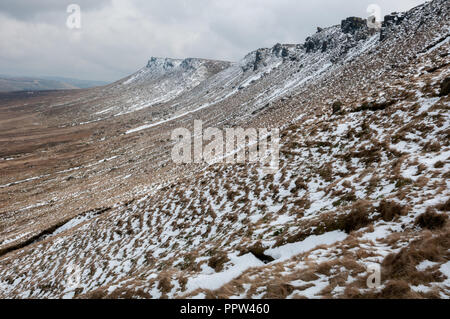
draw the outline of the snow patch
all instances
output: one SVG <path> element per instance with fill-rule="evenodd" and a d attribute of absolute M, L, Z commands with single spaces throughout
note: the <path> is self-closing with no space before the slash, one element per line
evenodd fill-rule
<path fill-rule="evenodd" d="M 232 280 L 240 276 L 244 272 L 250 268 L 262 266 L 265 264 L 250 253 L 245 255 L 238 257 L 231 258 L 231 262 L 235 265 L 230 268 L 222 272 L 209 275 L 202 275 L 189 279 L 187 286 L 187 293 L 191 292 L 197 289 L 201 289 L 216 290 Z"/>
<path fill-rule="evenodd" d="M 287 260 L 295 256 L 300 254 L 311 250 L 318 246 L 323 245 L 331 245 L 337 242 L 345 240 L 348 236 L 345 232 L 341 231 L 334 231 L 318 235 L 312 235 L 300 242 L 287 244 L 282 246 L 266 250 L 265 254 L 274 258 L 276 262 Z"/>

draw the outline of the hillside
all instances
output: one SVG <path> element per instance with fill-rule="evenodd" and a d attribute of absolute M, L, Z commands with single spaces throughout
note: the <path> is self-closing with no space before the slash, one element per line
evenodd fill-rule
<path fill-rule="evenodd" d="M 450 298 L 450 225 L 448 221 L 450 194 L 449 94 L 450 60 L 450 4 L 444 0 L 435 0 L 403 13 L 386 16 L 381 30 L 368 29 L 364 20 L 349 18 L 332 27 L 321 29 L 301 44 L 281 44 L 251 52 L 236 63 L 196 59 L 151 58 L 146 66 L 136 73 L 108 86 L 70 92 L 41 92 L 34 94 L 0 94 L 0 297 L 19 298 L 303 298 Z M 194 120 L 202 120 L 204 127 L 280 128 L 281 147 L 278 172 L 266 175 L 260 164 L 175 164 L 171 158 L 171 131 L 179 126 L 193 131 Z M 381 267 L 381 284 L 373 289 L 366 286 L 372 267 Z"/>

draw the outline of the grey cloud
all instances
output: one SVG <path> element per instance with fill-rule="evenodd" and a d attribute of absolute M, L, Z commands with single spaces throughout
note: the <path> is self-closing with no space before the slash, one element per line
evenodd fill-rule
<path fill-rule="evenodd" d="M 97 9 L 110 4 L 111 0 L 99 0 L 95 1 L 83 0 L 41 0 L 37 1 L 23 0 L 2 0 L 0 3 L 0 12 L 18 19 L 28 21 L 40 16 L 47 16 L 52 13 L 58 13 L 65 12 L 68 5 L 74 3 L 78 4 L 85 10 Z"/>
<path fill-rule="evenodd" d="M 102 80 L 115 80 L 134 72 L 145 64 L 149 56 L 188 57 L 200 57 L 237 61 L 250 51 L 277 43 L 300 43 L 318 27 L 338 24 L 346 16 L 367 16 L 366 7 L 373 2 L 378 3 L 385 14 L 395 11 L 403 11 L 424 2 L 423 0 L 401 0 L 393 2 L 386 0 L 327 0 L 309 1 L 287 0 L 175 0 L 168 1 L 129 0 L 89 1 L 72 0 L 68 1 L 53 0 L 33 1 L 1 0 L 0 7 L 0 73 L 10 73 L 16 75 L 55 75 Z M 65 10 L 68 3 L 78 3 L 82 10 L 82 29 L 78 31 L 68 30 L 64 24 L 68 15 Z"/>

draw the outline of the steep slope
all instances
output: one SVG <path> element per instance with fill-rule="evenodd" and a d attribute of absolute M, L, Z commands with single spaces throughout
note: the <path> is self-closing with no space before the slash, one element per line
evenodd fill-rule
<path fill-rule="evenodd" d="M 28 208 L 19 226 L 15 224 L 21 213 L 2 215 L 2 247 L 16 248 L 0 257 L 0 297 L 246 297 L 253 298 L 334 297 L 450 297 L 449 251 L 450 245 L 448 217 L 450 152 L 449 137 L 449 98 L 444 83 L 449 75 L 449 1 L 436 0 L 399 16 L 387 16 L 381 32 L 373 32 L 357 19 L 347 19 L 341 25 L 321 30 L 302 45 L 281 45 L 252 52 L 243 59 L 188 90 L 165 97 L 172 88 L 158 90 L 149 102 L 162 98 L 161 104 L 122 115 L 115 123 L 105 119 L 102 125 L 113 124 L 112 129 L 100 135 L 117 154 L 106 154 L 97 161 L 99 166 L 76 168 L 88 180 L 80 184 L 79 201 L 85 200 L 81 191 L 103 195 L 102 189 L 126 187 L 116 181 L 131 175 L 137 191 L 129 193 L 132 200 L 120 202 L 116 196 L 102 209 L 72 213 L 77 219 L 66 219 L 71 213 L 52 215 L 53 221 L 40 216 L 46 213 Z M 279 172 L 265 176 L 257 164 L 234 165 L 187 165 L 181 168 L 170 162 L 170 131 L 177 126 L 192 128 L 194 119 L 201 119 L 209 126 L 280 127 L 282 142 Z M 382 285 L 369 290 L 366 283 L 372 265 L 382 265 Z M 145 71 L 113 85 L 132 85 L 156 79 L 159 75 Z M 59 194 L 53 200 L 58 209 L 80 207 Z M 179 69 L 181 64 L 158 60 L 156 69 Z M 99 90 L 93 90 L 80 97 L 87 101 L 76 105 L 79 111 Z M 160 179 L 139 178 L 143 168 Z M 29 224 L 37 221 L 46 226 L 34 229 Z M 94 145 L 100 152 L 107 148 L 99 142 Z M 41 107 L 47 109 L 54 101 Z M 103 206 L 97 198 L 93 202 Z"/>
<path fill-rule="evenodd" d="M 114 94 L 114 101 L 117 106 L 104 109 L 94 114 L 120 115 L 148 108 L 156 104 L 167 103 L 183 93 L 192 89 L 213 75 L 225 69 L 229 66 L 228 62 L 206 60 L 189 58 L 182 60 L 152 57 L 149 61 L 146 67 L 131 76 L 112 85 L 107 92 Z M 117 101 L 117 91 L 126 96 L 122 100 Z"/>
<path fill-rule="evenodd" d="M 153 58 L 149 60 L 147 66 L 130 76 L 107 86 L 81 92 L 77 95 L 63 97 L 65 102 L 46 105 L 44 110 L 49 117 L 55 112 L 64 112 L 64 117 L 56 119 L 59 123 L 66 123 L 71 120 L 73 125 L 81 125 L 141 111 L 140 115 L 144 114 L 151 118 L 155 106 L 168 103 L 183 93 L 192 89 L 215 74 L 227 68 L 231 64 L 228 62 L 189 58 L 181 60 L 166 58 Z"/>

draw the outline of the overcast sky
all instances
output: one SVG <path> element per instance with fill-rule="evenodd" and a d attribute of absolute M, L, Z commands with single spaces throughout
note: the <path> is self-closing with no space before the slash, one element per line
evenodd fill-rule
<path fill-rule="evenodd" d="M 113 81 L 128 75 L 143 67 L 151 56 L 180 58 L 195 57 L 238 61 L 247 53 L 258 48 L 272 46 L 277 43 L 302 43 L 306 37 L 316 31 L 317 26 L 329 26 L 337 24 L 344 18 L 350 16 L 368 17 L 367 8 L 369 4 L 376 3 L 381 7 L 383 16 L 394 11 L 405 11 L 426 1 L 419 0 L 249 0 L 47 0 L 0 0 L 0 74 L 39 76 L 44 75 L 72 77 L 83 79 Z M 72 3 L 78 4 L 81 9 L 81 30 L 70 29 L 65 25 L 68 17 L 67 6 Z"/>

